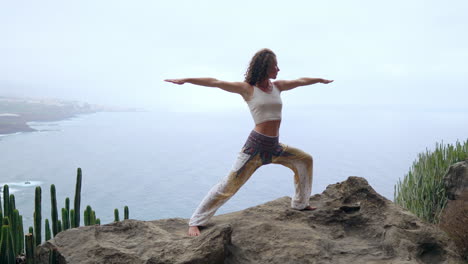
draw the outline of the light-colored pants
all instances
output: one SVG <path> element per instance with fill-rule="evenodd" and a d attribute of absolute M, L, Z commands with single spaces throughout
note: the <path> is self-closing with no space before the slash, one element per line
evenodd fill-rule
<path fill-rule="evenodd" d="M 192 216 L 189 222 L 189 226 L 204 226 L 220 207 L 237 192 L 240 188 L 260 166 L 271 163 L 283 165 L 291 169 L 294 173 L 295 194 L 291 202 L 291 207 L 300 210 L 308 206 L 311 193 L 313 162 L 312 156 L 301 150 L 278 142 L 278 137 L 270 137 L 260 134 L 253 130 L 246 144 L 239 153 L 236 161 L 230 173 L 211 189 L 202 201 Z"/>

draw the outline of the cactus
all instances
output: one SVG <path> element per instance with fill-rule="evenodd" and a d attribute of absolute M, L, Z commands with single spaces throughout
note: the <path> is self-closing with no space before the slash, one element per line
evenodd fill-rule
<path fill-rule="evenodd" d="M 38 185 L 35 190 L 35 206 L 33 216 L 33 227 L 29 227 L 29 233 L 24 236 L 23 225 L 23 218 L 16 209 L 15 198 L 13 194 L 9 195 L 9 186 L 4 184 L 3 193 L 3 202 L 0 198 L 0 222 L 3 226 L 1 227 L 0 234 L 0 263 L 10 264 L 10 261 L 16 262 L 16 256 L 26 251 L 27 259 L 27 263 L 35 263 L 35 247 L 42 243 L 42 189 Z M 45 218 L 45 239 L 50 240 L 59 233 L 72 227 L 80 227 L 80 221 L 81 190 L 82 180 L 82 170 L 78 167 L 75 194 L 74 208 L 70 209 L 70 198 L 65 198 L 65 207 L 61 211 L 61 221 L 58 217 L 56 190 L 54 183 L 50 186 L 51 204 L 51 221 Z M 96 217 L 96 212 L 92 210 L 92 207 L 88 205 L 84 213 L 84 217 L 85 225 L 101 225 L 101 220 Z M 120 221 L 119 213 L 118 209 L 114 209 L 114 222 Z M 124 219 L 129 219 L 129 211 L 128 206 L 124 206 Z M 53 262 L 57 263 L 57 258 L 52 258 Z M 55 254 L 57 253 L 55 248 Z"/>
<path fill-rule="evenodd" d="M 114 222 L 116 222 L 120 221 L 119 218 L 119 212 L 117 208 L 114 210 Z"/>
<path fill-rule="evenodd" d="M 90 225 L 96 225 L 96 214 L 94 210 L 91 212 L 90 223 Z"/>
<path fill-rule="evenodd" d="M 51 239 L 51 232 L 50 228 L 49 221 L 48 219 L 45 219 L 45 241 L 47 241 Z"/>
<path fill-rule="evenodd" d="M 91 219 L 92 209 L 90 205 L 89 204 L 86 208 L 85 212 L 84 213 L 84 220 L 85 226 L 87 226 L 91 225 Z"/>
<path fill-rule="evenodd" d="M 20 236 L 20 243 L 21 253 L 25 253 L 24 252 L 25 247 L 24 234 L 23 216 L 19 215 L 19 223 L 20 223 L 18 232 Z"/>
<path fill-rule="evenodd" d="M 17 220 L 14 216 L 10 218 L 10 223 L 9 225 L 12 238 L 12 246 L 13 244 L 15 255 L 17 250 L 16 247 L 16 232 L 15 232 L 17 224 Z"/>
<path fill-rule="evenodd" d="M 66 208 L 62 208 L 62 223 L 63 229 L 64 231 L 70 228 L 69 217 L 69 213 L 67 209 Z"/>
<path fill-rule="evenodd" d="M 2 218 L 3 219 L 2 203 L 1 195 L 0 197 L 0 223 Z M 1 232 L 0 235 L 1 237 Z"/>
<path fill-rule="evenodd" d="M 15 196 L 12 194 L 10 194 L 10 205 L 9 209 L 11 214 L 10 216 L 14 216 L 12 214 L 13 212 L 16 208 Z"/>
<path fill-rule="evenodd" d="M 66 209 L 68 214 L 66 218 L 67 219 L 67 223 L 63 223 L 64 225 L 64 227 L 67 226 L 67 229 L 71 228 L 71 217 L 72 219 L 71 215 L 70 206 L 70 200 L 68 196 L 65 200 L 65 209 Z M 62 221 L 63 222 L 63 218 Z"/>
<path fill-rule="evenodd" d="M 125 206 L 124 209 L 124 220 L 129 219 L 129 210 L 128 206 Z"/>
<path fill-rule="evenodd" d="M 79 227 L 80 225 L 80 213 L 81 193 L 81 189 L 82 177 L 82 173 L 81 168 L 78 168 L 77 171 L 77 177 L 75 194 L 74 207 L 75 215 L 74 213 L 75 221 L 74 219 L 76 227 Z"/>
<path fill-rule="evenodd" d="M 15 254 L 17 255 L 21 254 L 23 249 L 22 240 L 22 234 L 21 230 L 22 226 L 22 222 L 20 217 L 19 212 L 16 208 L 13 212 L 13 223 L 11 226 L 11 228 L 15 250 Z"/>
<path fill-rule="evenodd" d="M 4 227 L 7 228 L 9 226 L 5 225 L 0 225 L 1 226 L 0 237 L 0 263 L 7 263 L 7 257 L 8 241 L 7 243 L 8 231 L 10 230 L 6 229 L 4 232 Z"/>
<path fill-rule="evenodd" d="M 57 255 L 58 257 L 57 250 L 56 248 L 51 248 L 53 249 L 49 249 L 49 264 L 56 264 L 60 263 L 58 261 Z"/>
<path fill-rule="evenodd" d="M 4 216 L 2 217 L 10 217 L 10 212 L 9 208 L 10 206 L 10 202 L 9 197 L 10 199 L 9 191 L 9 187 L 6 183 L 3 188 L 3 197 L 4 201 L 3 202 Z"/>
<path fill-rule="evenodd" d="M 51 215 L 52 227 L 52 231 L 54 238 L 58 233 L 58 213 L 57 206 L 56 193 L 56 189 L 54 184 L 52 184 L 50 188 L 51 200 Z"/>
<path fill-rule="evenodd" d="M 8 225 L 11 233 L 12 246 L 15 254 L 19 254 L 21 249 L 20 246 L 20 239 L 18 230 L 20 225 L 19 213 L 16 207 L 15 200 L 15 196 L 11 193 L 8 198 L 9 199 L 4 199 L 4 205 L 7 209 L 5 211 L 5 217 L 2 219 L 3 225 Z M 4 185 L 4 195 L 9 195 L 9 189 L 8 185 Z"/>
<path fill-rule="evenodd" d="M 65 202 L 65 209 L 68 211 L 70 211 L 70 201 L 69 197 L 66 197 Z"/>
<path fill-rule="evenodd" d="M 84 219 L 84 225 L 87 226 L 89 225 L 88 218 L 89 220 L 88 211 L 89 210 L 85 210 L 84 212 L 84 216 L 83 221 Z"/>
<path fill-rule="evenodd" d="M 31 231 L 30 233 L 26 234 L 25 238 L 26 242 L 26 251 L 25 249 L 26 257 L 26 264 L 35 264 L 35 259 L 34 250 L 35 248 L 34 237 Z"/>
<path fill-rule="evenodd" d="M 16 251 L 17 251 L 15 247 L 15 243 L 13 235 L 13 230 L 10 224 L 9 228 L 9 232 L 10 231 L 8 239 L 9 239 L 9 243 L 11 244 L 10 249 L 11 252 L 8 254 L 11 254 L 13 258 L 15 264 L 16 262 Z"/>
<path fill-rule="evenodd" d="M 14 247 L 14 243 L 12 237 L 11 227 L 8 225 L 3 225 L 2 227 L 0 252 L 2 253 L 0 257 L 0 263 L 9 264 L 15 264 L 16 262 L 16 256 Z"/>
<path fill-rule="evenodd" d="M 34 226 L 35 236 L 34 234 L 36 246 L 41 244 L 42 239 L 41 232 L 41 220 L 42 222 L 41 208 L 42 192 L 40 186 L 37 186 L 35 191 L 35 203 L 34 222 Z"/>
<path fill-rule="evenodd" d="M 70 212 L 70 224 L 71 228 L 73 228 L 77 227 L 75 223 L 75 219 L 76 219 L 74 215 L 75 215 L 74 210 L 75 209 L 71 209 Z"/>
<path fill-rule="evenodd" d="M 6 229 L 4 232 L 4 227 L 7 228 L 7 226 L 5 225 L 1 225 L 0 238 L 0 263 L 7 263 L 8 260 L 7 257 L 8 240 L 6 239 L 7 237 L 7 232 L 10 230 Z"/>

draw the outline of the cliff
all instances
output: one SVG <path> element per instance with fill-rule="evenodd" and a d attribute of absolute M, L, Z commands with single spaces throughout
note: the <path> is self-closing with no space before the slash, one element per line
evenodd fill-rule
<path fill-rule="evenodd" d="M 323 193 L 311 197 L 311 204 L 319 208 L 315 211 L 298 211 L 290 208 L 290 197 L 285 197 L 241 211 L 213 217 L 210 225 L 202 229 L 202 235 L 198 237 L 187 237 L 187 219 L 176 218 L 152 221 L 127 220 L 107 225 L 82 227 L 65 231 L 53 239 L 42 244 L 37 251 L 42 263 L 48 263 L 49 248 L 57 249 L 59 263 L 144 263 L 151 264 L 174 263 L 270 263 L 347 263 L 462 263 L 460 259 L 453 251 L 454 247 L 445 234 L 433 226 L 423 222 L 407 211 L 397 206 L 374 191 L 364 178 L 352 177 L 343 182 L 329 185 Z"/>

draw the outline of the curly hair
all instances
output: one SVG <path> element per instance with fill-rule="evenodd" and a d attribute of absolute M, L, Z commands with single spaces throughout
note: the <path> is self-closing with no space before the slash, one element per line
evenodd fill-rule
<path fill-rule="evenodd" d="M 260 82 L 268 78 L 268 70 L 273 63 L 275 62 L 276 56 L 270 49 L 265 48 L 259 51 L 253 56 L 251 60 L 248 68 L 245 74 L 245 81 L 251 85 L 255 85 Z"/>

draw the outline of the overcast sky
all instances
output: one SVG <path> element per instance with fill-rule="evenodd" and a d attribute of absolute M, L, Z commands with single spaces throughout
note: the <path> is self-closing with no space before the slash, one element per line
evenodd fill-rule
<path fill-rule="evenodd" d="M 330 85 L 319 84 L 285 92 L 282 97 L 290 105 L 337 104 L 389 104 L 427 106 L 432 105 L 466 107 L 468 95 L 468 0 L 442 1 L 397 0 L 393 1 L 314 1 L 242 1 L 155 1 L 12 1 L 0 0 L 0 95 L 63 98 L 110 105 L 191 110 L 246 108 L 245 104 L 239 95 L 228 93 L 218 89 L 188 85 L 178 86 L 163 82 L 165 78 L 200 77 L 212 77 L 229 81 L 242 81 L 249 60 L 257 50 L 267 47 L 277 54 L 280 71 L 277 79 L 289 79 L 301 77 L 321 77 L 336 80 Z"/>

